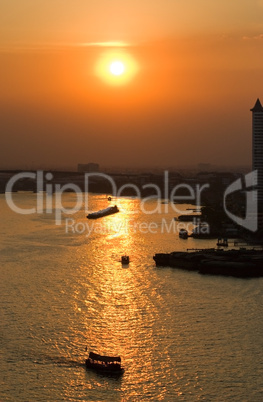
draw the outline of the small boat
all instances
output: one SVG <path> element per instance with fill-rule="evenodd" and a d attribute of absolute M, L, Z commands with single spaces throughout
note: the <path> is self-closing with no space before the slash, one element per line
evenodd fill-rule
<path fill-rule="evenodd" d="M 116 205 L 97 211 L 98 212 L 89 213 L 87 216 L 88 219 L 95 219 L 109 215 L 119 212 L 119 210 L 117 206 Z"/>
<path fill-rule="evenodd" d="M 219 238 L 218 239 L 217 246 L 220 247 L 228 247 L 228 239 L 226 238 L 223 239 Z"/>
<path fill-rule="evenodd" d="M 187 239 L 188 237 L 188 233 L 186 229 L 180 229 L 179 233 L 179 237 L 183 239 Z"/>
<path fill-rule="evenodd" d="M 108 201 L 111 201 L 112 197 L 111 199 L 111 196 L 108 196 Z"/>
<path fill-rule="evenodd" d="M 120 375 L 124 373 L 124 369 L 121 365 L 121 357 L 117 356 L 118 357 L 103 356 L 93 352 L 90 352 L 88 357 L 85 362 L 86 368 L 94 369 L 96 371 L 106 374 Z"/>
<path fill-rule="evenodd" d="M 129 264 L 129 256 L 125 255 L 121 257 L 121 260 L 122 264 Z"/>

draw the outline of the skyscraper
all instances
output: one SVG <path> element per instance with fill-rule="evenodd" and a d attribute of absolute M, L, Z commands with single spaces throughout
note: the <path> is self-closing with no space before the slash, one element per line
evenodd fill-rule
<path fill-rule="evenodd" d="M 258 183 L 257 187 L 258 195 L 258 218 L 259 229 L 263 229 L 263 218 L 262 220 L 263 214 L 263 108 L 259 99 L 256 100 L 255 106 L 251 109 L 252 113 L 252 166 L 253 170 L 257 170 L 258 178 Z"/>

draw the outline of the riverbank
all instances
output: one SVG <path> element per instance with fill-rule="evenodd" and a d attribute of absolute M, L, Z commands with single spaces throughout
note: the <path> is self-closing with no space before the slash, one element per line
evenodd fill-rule
<path fill-rule="evenodd" d="M 231 249 L 232 250 L 214 249 L 206 249 L 186 251 L 179 251 L 168 253 L 156 253 L 153 257 L 157 267 L 167 266 L 192 271 L 196 271 L 202 274 L 218 275 L 238 277 L 242 278 L 261 277 L 263 276 L 263 250 L 239 248 L 239 250 Z"/>

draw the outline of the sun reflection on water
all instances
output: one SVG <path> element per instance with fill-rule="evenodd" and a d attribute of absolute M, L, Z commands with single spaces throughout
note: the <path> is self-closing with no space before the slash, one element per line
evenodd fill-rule
<path fill-rule="evenodd" d="M 112 228 L 104 232 L 65 232 L 65 227 L 57 227 L 50 216 L 18 216 L 9 211 L 3 198 L 1 203 L 2 215 L 1 257 L 3 261 L 0 280 L 3 312 L 1 325 L 3 353 L 2 368 L 4 375 L 0 393 L 3 400 L 38 400 L 40 394 L 43 400 L 133 401 L 217 400 L 219 394 L 222 400 L 242 400 L 245 394 L 251 396 L 251 400 L 262 400 L 262 366 L 260 360 L 262 345 L 262 308 L 262 283 L 260 279 L 248 281 L 232 278 L 210 277 L 171 268 L 155 268 L 152 257 L 155 252 L 167 252 L 188 247 L 210 248 L 214 246 L 214 240 L 179 239 L 177 233 L 157 233 L 153 235 L 132 230 L 118 233 Z M 155 214 L 151 216 L 138 212 L 138 199 L 122 199 L 111 200 L 121 208 L 119 213 L 96 221 L 100 226 L 123 222 L 138 223 L 155 221 L 159 226 L 163 217 L 170 222 L 174 217 L 174 211 L 169 210 L 167 215 Z M 107 378 L 85 369 L 84 361 L 89 350 L 112 355 L 120 354 L 125 368 L 125 374 L 119 379 Z M 110 204 L 106 195 L 92 194 L 90 198 L 90 207 L 93 211 L 105 208 Z M 15 201 L 21 200 L 26 208 L 35 207 L 35 194 L 13 194 Z M 120 258 L 123 253 L 130 255 L 131 261 L 127 269 L 122 267 Z M 74 217 L 77 223 L 87 223 L 84 208 Z M 64 194 L 65 205 L 72 206 L 72 195 Z M 149 202 L 149 209 L 154 209 L 157 203 L 153 200 Z"/>
<path fill-rule="evenodd" d="M 142 381 L 138 375 L 138 366 L 142 367 L 141 375 L 148 375 L 156 370 L 153 363 L 153 354 L 157 345 L 155 340 L 153 327 L 156 320 L 157 311 L 152 299 L 154 295 L 154 289 L 150 288 L 150 282 L 141 270 L 141 266 L 138 259 L 136 242 L 138 241 L 137 234 L 128 228 L 137 217 L 138 211 L 138 199 L 122 199 L 117 201 L 121 212 L 105 218 L 102 224 L 110 228 L 100 240 L 98 245 L 96 238 L 89 239 L 89 256 L 87 256 L 89 264 L 83 271 L 78 285 L 81 289 L 81 294 L 78 298 L 82 297 L 85 302 L 81 309 L 86 329 L 86 339 L 88 350 L 107 355 L 120 355 L 124 366 L 126 370 L 124 375 L 129 377 L 127 384 Z M 120 257 L 125 254 L 130 255 L 130 263 L 127 269 L 123 268 Z M 75 308 L 79 308 L 78 303 Z"/>
<path fill-rule="evenodd" d="M 74 307 L 83 328 L 79 338 L 79 343 L 88 350 L 107 355 L 121 355 L 125 373 L 118 383 L 122 395 L 128 395 L 135 400 L 140 400 L 146 395 L 158 395 L 157 401 L 167 397 L 167 389 L 173 390 L 173 395 L 180 396 L 181 390 L 180 384 L 188 380 L 184 375 L 185 361 L 191 351 L 185 337 L 180 336 L 187 331 L 191 335 L 190 326 L 185 326 L 180 311 L 171 311 L 171 304 L 179 310 L 181 301 L 176 304 L 176 299 L 182 297 L 183 289 L 173 280 L 171 302 L 169 298 L 169 281 L 165 276 L 169 271 L 164 270 L 161 276 L 159 270 L 151 269 L 152 264 L 153 247 L 162 242 L 160 229 L 161 215 L 142 214 L 139 207 L 139 200 L 135 198 L 112 199 L 110 205 L 106 196 L 96 196 L 93 211 L 117 204 L 120 212 L 90 223 L 101 230 L 93 230 L 87 238 L 83 237 L 83 245 L 77 249 L 77 259 L 80 263 L 78 267 L 78 280 L 74 284 L 76 289 Z M 160 231 L 153 235 L 149 233 L 133 229 L 142 223 L 150 223 L 154 218 Z M 101 378 L 94 382 L 94 375 L 87 373 L 87 386 L 91 385 L 97 393 L 99 386 L 105 390 L 105 380 Z M 121 258 L 124 254 L 130 256 L 130 264 L 125 269 L 121 263 Z M 153 200 L 148 209 L 154 209 L 157 202 Z M 173 210 L 166 219 L 173 219 Z M 174 233 L 170 236 L 174 245 Z M 171 322 L 177 333 L 171 330 Z M 197 379 L 195 387 L 200 385 Z M 193 387 L 192 382 L 188 387 Z"/>

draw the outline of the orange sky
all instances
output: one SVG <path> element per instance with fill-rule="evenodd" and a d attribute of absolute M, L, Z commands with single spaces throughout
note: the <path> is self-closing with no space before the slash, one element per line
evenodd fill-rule
<path fill-rule="evenodd" d="M 251 161 L 251 108 L 258 97 L 263 99 L 263 33 L 263 1 L 258 0 L 228 1 L 189 0 L 143 1 L 103 1 L 91 2 L 82 0 L 68 1 L 14 0 L 0 5 L 0 85 L 1 157 L 0 167 L 76 167 L 77 163 L 97 162 L 104 166 L 162 166 L 193 165 L 203 161 L 219 165 L 249 165 Z M 136 64 L 136 72 L 124 85 L 111 85 L 97 75 L 96 66 L 106 52 L 125 52 Z M 113 42 L 122 42 L 123 46 L 115 46 Z"/>

